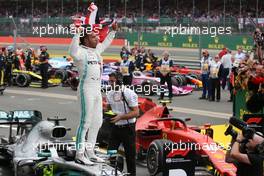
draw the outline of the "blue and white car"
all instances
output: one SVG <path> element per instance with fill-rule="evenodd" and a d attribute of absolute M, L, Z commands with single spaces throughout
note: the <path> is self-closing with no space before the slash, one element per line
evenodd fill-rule
<path fill-rule="evenodd" d="M 49 59 L 49 63 L 52 68 L 61 69 L 71 69 L 73 65 L 73 61 L 67 61 L 69 60 L 65 57 L 57 57 Z"/>

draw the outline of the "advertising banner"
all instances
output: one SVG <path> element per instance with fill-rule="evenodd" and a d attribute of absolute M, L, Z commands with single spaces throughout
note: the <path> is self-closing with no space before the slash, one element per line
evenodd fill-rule
<path fill-rule="evenodd" d="M 170 35 L 153 33 L 143 33 L 140 35 L 137 33 L 128 33 L 126 37 L 126 38 L 130 43 L 131 46 L 135 46 L 133 45 L 138 44 L 141 46 L 164 47 L 187 48 L 199 48 L 199 39 L 200 37 L 201 48 L 208 49 L 215 49 L 219 50 L 225 47 L 229 48 L 233 50 L 237 50 L 240 46 L 241 47 L 245 50 L 251 50 L 253 45 L 253 40 L 251 36 L 241 35 L 224 35 L 213 37 L 209 35 L 176 35 L 172 37 Z"/>

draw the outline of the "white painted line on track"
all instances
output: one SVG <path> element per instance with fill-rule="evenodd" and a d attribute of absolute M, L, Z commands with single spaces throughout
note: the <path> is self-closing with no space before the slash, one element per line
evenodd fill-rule
<path fill-rule="evenodd" d="M 210 111 L 202 110 L 190 108 L 177 107 L 173 106 L 168 106 L 168 108 L 170 108 L 174 110 L 176 112 L 187 114 L 197 115 L 202 116 L 210 117 L 224 119 L 229 119 L 232 115 L 233 114 L 225 113 Z M 41 92 L 33 91 L 15 90 L 6 90 L 5 92 L 7 93 L 21 95 L 26 95 L 42 97 L 53 98 L 69 100 L 77 100 L 77 96 L 61 94 L 53 93 Z"/>
<path fill-rule="evenodd" d="M 224 119 L 228 119 L 233 115 L 228 113 L 215 112 L 202 110 L 194 109 L 179 107 L 173 107 L 169 106 L 167 107 L 173 109 L 173 111 L 181 113 L 197 115 L 211 117 Z"/>
<path fill-rule="evenodd" d="M 62 99 L 73 100 L 77 100 L 77 96 L 70 95 L 60 94 L 52 93 L 42 92 L 32 91 L 16 90 L 5 90 L 6 93 L 14 94 L 23 95 L 37 96 L 41 97 L 54 98 Z"/>

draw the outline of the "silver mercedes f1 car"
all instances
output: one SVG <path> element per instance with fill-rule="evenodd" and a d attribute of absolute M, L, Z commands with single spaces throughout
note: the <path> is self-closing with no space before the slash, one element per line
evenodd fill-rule
<path fill-rule="evenodd" d="M 46 120 L 42 120 L 42 116 L 41 112 L 34 110 L 16 110 L 10 112 L 0 111 L 0 131 L 2 126 L 9 129 L 7 136 L 1 136 L 0 141 L 0 163 L 6 163 L 12 172 L 14 176 L 60 176 L 64 175 L 71 176 L 87 176 L 91 175 L 100 176 L 118 176 L 125 175 L 122 173 L 123 167 L 123 158 L 112 151 L 110 155 L 108 154 L 96 153 L 105 159 L 106 159 L 106 163 L 102 163 L 89 166 L 79 164 L 74 162 L 75 152 L 75 142 L 72 140 L 66 140 L 67 132 L 71 129 L 66 129 L 65 127 L 60 125 L 60 121 L 64 121 L 67 119 L 49 118 Z"/>

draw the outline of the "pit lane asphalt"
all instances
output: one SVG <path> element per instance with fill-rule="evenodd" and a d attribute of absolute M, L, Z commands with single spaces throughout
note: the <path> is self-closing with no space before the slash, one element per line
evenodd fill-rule
<path fill-rule="evenodd" d="M 30 88 L 8 87 L 5 91 L 3 96 L 0 96 L 0 110 L 8 111 L 15 110 L 15 109 L 20 110 L 33 109 L 41 111 L 43 115 L 43 119 L 47 119 L 47 117 L 51 117 L 58 116 L 62 118 L 67 118 L 66 122 L 60 123 L 68 128 L 71 128 L 70 135 L 75 135 L 75 131 L 78 125 L 79 119 L 79 108 L 77 104 L 76 92 L 71 90 L 69 87 L 53 87 L 46 89 L 34 88 Z M 192 118 L 192 121 L 187 124 L 201 125 L 205 123 L 210 123 L 214 125 L 219 124 L 227 123 L 229 118 L 232 113 L 232 103 L 227 102 L 228 98 L 228 91 L 222 89 L 222 98 L 220 102 L 209 102 L 205 100 L 200 100 L 197 98 L 201 95 L 201 91 L 194 91 L 191 95 L 175 97 L 174 96 L 173 101 L 169 106 L 176 110 L 171 113 L 176 117 L 181 118 Z M 137 166 L 137 176 L 143 176 L 147 175 L 147 169 L 141 164 Z M 7 134 L 7 128 L 0 128 L 0 134 L 3 135 Z M 3 172 L 2 173 L 0 169 L 0 174 L 8 176 L 8 173 Z M 157 102 L 157 96 L 152 96 L 153 100 Z"/>

